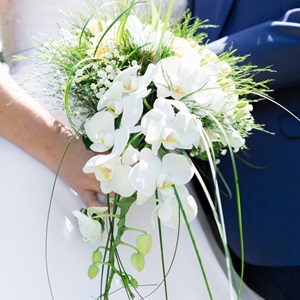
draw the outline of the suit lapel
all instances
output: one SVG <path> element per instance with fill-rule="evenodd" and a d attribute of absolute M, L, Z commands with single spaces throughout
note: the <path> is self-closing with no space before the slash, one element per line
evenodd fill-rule
<path fill-rule="evenodd" d="M 236 0 L 189 0 L 189 6 L 193 14 L 203 20 L 209 19 L 209 24 L 216 25 L 219 27 L 215 28 L 211 28 L 206 31 L 210 40 L 212 41 L 219 38 L 224 25 L 229 15 L 231 9 L 235 1 Z"/>

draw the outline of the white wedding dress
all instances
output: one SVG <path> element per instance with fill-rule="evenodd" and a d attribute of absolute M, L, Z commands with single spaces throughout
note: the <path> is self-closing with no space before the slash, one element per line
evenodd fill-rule
<path fill-rule="evenodd" d="M 0 299 L 7 300 L 83 300 L 96 299 L 99 295 L 99 277 L 93 280 L 88 279 L 87 272 L 94 247 L 83 241 L 72 211 L 81 208 L 81 201 L 68 186 L 58 178 L 51 207 L 49 205 L 55 174 L 35 159 L 6 140 L 0 137 L 0 197 L 1 201 L 0 218 L 0 235 L 1 239 L 0 254 Z M 54 37 L 58 31 L 58 24 L 63 16 L 57 8 L 67 12 L 86 8 L 85 0 L 8 0 L 1 19 L 2 23 L 4 53 L 8 61 L 11 54 L 30 54 L 33 46 L 31 37 L 39 32 Z M 180 232 L 180 243 L 175 261 L 167 280 L 170 300 L 195 299 L 205 300 L 209 298 L 201 272 L 191 243 L 185 227 Z M 225 269 L 225 261 L 213 239 L 202 210 L 199 206 L 198 218 L 191 224 L 201 256 L 214 300 L 230 300 L 230 288 Z M 143 297 L 149 294 L 162 279 L 160 254 L 157 233 L 150 227 L 150 213 L 153 208 L 143 205 L 132 209 L 128 226 L 146 229 L 153 234 L 153 247 L 146 259 L 145 269 L 139 275 L 129 263 L 131 251 L 124 249 L 123 261 L 131 274 L 137 278 L 141 286 L 139 290 Z M 177 231 L 165 228 L 163 234 L 165 245 L 166 266 L 170 263 L 174 249 Z M 24 61 L 11 64 L 11 73 L 19 80 L 26 78 L 31 71 L 31 67 Z M 244 285 L 242 295 L 243 300 L 261 299 Z M 160 300 L 165 299 L 162 285 L 157 291 L 145 299 Z M 113 300 L 124 300 L 128 298 L 121 289 L 109 297 Z M 112 289 L 120 289 L 122 284 L 116 278 Z M 49 212 L 48 235 L 46 239 L 47 218 Z M 47 277 L 47 269 L 48 265 L 49 283 Z M 134 237 L 127 237 L 133 241 Z M 50 286 L 53 293 L 51 297 Z"/>

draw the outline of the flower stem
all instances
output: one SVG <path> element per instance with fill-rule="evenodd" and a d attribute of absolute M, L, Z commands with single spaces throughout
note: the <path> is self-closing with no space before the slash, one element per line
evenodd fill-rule
<path fill-rule="evenodd" d="M 148 233 L 145 231 L 140 229 L 127 227 L 123 229 L 126 231 L 134 231 L 142 233 L 146 235 Z"/>
<path fill-rule="evenodd" d="M 130 244 L 124 242 L 120 242 L 119 245 L 127 246 L 128 247 L 133 249 L 138 252 L 139 252 L 137 248 L 134 246 Z"/>
<path fill-rule="evenodd" d="M 201 258 L 198 248 L 196 244 L 194 236 L 190 225 L 184 209 L 181 202 L 179 195 L 175 186 L 173 186 L 175 195 L 178 202 L 179 208 L 182 214 L 186 224 L 195 252 L 201 269 L 203 276 L 207 289 L 210 299 L 213 300 L 212 294 L 210 288 L 206 274 Z"/>
<path fill-rule="evenodd" d="M 158 218 L 157 217 L 158 225 L 159 238 L 160 246 L 161 256 L 162 266 L 163 278 L 165 294 L 165 299 L 168 300 L 168 295 L 167 282 L 167 278 L 165 266 L 164 254 L 163 243 L 162 231 L 160 219 Z"/>

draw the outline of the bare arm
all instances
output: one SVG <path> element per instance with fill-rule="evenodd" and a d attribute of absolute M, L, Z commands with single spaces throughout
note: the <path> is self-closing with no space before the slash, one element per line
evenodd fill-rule
<path fill-rule="evenodd" d="M 73 136 L 71 130 L 53 118 L 51 114 L 44 109 L 21 89 L 9 75 L 0 64 L 0 135 L 9 140 L 39 160 L 55 172 L 57 170 L 63 154 L 69 142 Z M 77 192 L 86 206 L 99 206 L 100 204 L 96 197 L 96 193 L 100 191 L 99 183 L 95 178 L 93 174 L 86 174 L 81 170 L 87 160 L 95 154 L 86 149 L 80 138 L 76 138 L 72 143 L 63 162 L 60 172 L 60 177 L 71 187 Z"/>
<path fill-rule="evenodd" d="M 4 2 L 4 0 L 0 0 L 0 13 L 1 13 L 3 8 Z"/>

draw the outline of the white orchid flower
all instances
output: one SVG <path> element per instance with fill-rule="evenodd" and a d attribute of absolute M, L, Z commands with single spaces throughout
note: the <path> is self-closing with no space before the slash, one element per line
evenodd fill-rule
<path fill-rule="evenodd" d="M 138 65 L 134 65 L 136 66 L 129 67 L 122 71 L 115 77 L 114 82 L 121 82 L 122 84 L 122 92 L 124 93 L 128 93 L 132 92 L 136 90 L 138 86 L 138 72 L 141 68 L 142 67 Z"/>
<path fill-rule="evenodd" d="M 153 196 L 157 187 L 157 178 L 160 174 L 162 169 L 162 165 L 161 161 L 151 150 L 147 148 L 143 148 L 140 153 L 140 159 L 138 163 L 134 165 L 129 175 L 129 180 L 131 184 L 137 192 L 137 204 L 141 204 Z"/>
<path fill-rule="evenodd" d="M 122 113 L 121 127 L 134 127 L 140 118 L 143 112 L 143 98 L 147 96 L 150 90 L 148 90 L 148 86 L 152 80 L 154 75 L 154 64 L 149 64 L 143 77 L 137 74 L 141 66 L 133 66 L 121 72 L 116 76 L 112 85 L 99 100 L 97 108 L 98 110 L 105 109 L 113 113 L 114 117 L 118 116 Z"/>
<path fill-rule="evenodd" d="M 92 158 L 87 162 L 83 169 L 84 172 L 89 173 L 94 173 L 97 179 L 100 183 L 101 189 L 104 194 L 108 194 L 113 192 L 122 196 L 123 197 L 128 197 L 132 195 L 135 190 L 131 185 L 129 181 L 129 174 L 131 170 L 131 167 L 127 165 L 123 165 L 121 161 L 121 157 L 117 155 L 109 154 L 107 155 L 99 155 Z"/>
<path fill-rule="evenodd" d="M 97 155 L 88 160 L 82 170 L 86 173 L 95 173 L 96 178 L 100 181 L 101 189 L 103 193 L 108 194 L 112 192 L 116 193 L 124 197 L 131 196 L 135 190 L 131 186 L 129 182 L 129 174 L 131 170 L 131 167 L 122 163 L 120 155 L 123 152 L 127 145 L 129 137 L 129 129 L 125 127 L 115 131 L 115 143 L 113 148 L 110 154 Z"/>
<path fill-rule="evenodd" d="M 137 76 L 134 81 L 135 81 L 135 90 L 127 94 L 123 99 L 123 113 L 122 117 L 121 126 L 131 127 L 135 126 L 140 119 L 142 115 L 144 107 L 143 102 L 143 98 L 147 96 L 149 93 L 148 87 L 153 78 L 154 74 L 154 64 L 149 64 L 145 73 L 143 76 Z"/>
<path fill-rule="evenodd" d="M 163 225 L 173 228 L 177 228 L 179 224 L 178 225 L 179 217 L 179 207 L 177 198 L 174 193 L 169 194 L 165 197 L 161 201 L 157 206 L 153 212 L 152 217 L 152 224 L 154 224 L 153 217 L 158 216 L 161 221 Z M 185 186 L 176 186 L 177 191 L 181 202 L 189 223 L 193 221 L 197 215 L 198 210 L 197 205 L 195 200 L 189 193 Z M 182 213 L 180 219 L 180 224 L 185 224 Z"/>
<path fill-rule="evenodd" d="M 173 109 L 170 103 L 164 98 L 160 97 L 154 102 L 153 109 L 146 113 L 142 119 L 141 124 L 142 130 L 145 135 L 145 141 L 152 146 L 152 149 L 156 155 L 162 141 L 162 133 L 165 128 L 167 128 L 174 118 L 175 114 Z"/>
<path fill-rule="evenodd" d="M 125 165 L 133 165 L 139 161 L 139 151 L 130 145 L 129 145 L 124 152 L 122 156 L 122 163 Z"/>
<path fill-rule="evenodd" d="M 189 53 L 180 57 L 173 56 L 165 58 L 158 62 L 156 66 L 156 74 L 154 80 L 154 82 L 157 88 L 157 93 L 158 97 L 172 97 L 176 100 L 179 100 L 187 96 L 196 92 L 201 88 L 204 88 L 208 81 L 209 81 L 209 77 L 205 70 L 200 66 L 200 56 L 196 53 Z"/>
<path fill-rule="evenodd" d="M 174 110 L 171 104 L 172 102 L 160 96 L 154 103 L 153 109 L 144 115 L 141 123 L 142 131 L 145 135 L 146 142 L 152 145 L 152 150 L 156 154 L 162 143 L 166 149 L 173 150 L 176 148 L 186 149 L 190 149 L 194 146 L 198 146 L 200 135 L 200 131 L 198 127 L 194 116 L 192 115 L 186 110 L 181 111 L 175 115 Z"/>
<path fill-rule="evenodd" d="M 114 123 L 114 117 L 109 113 L 105 111 L 98 112 L 89 119 L 87 121 L 84 126 L 86 134 L 93 143 L 90 148 L 96 152 L 105 152 L 112 148 L 115 139 L 114 136 L 115 132 Z"/>
<path fill-rule="evenodd" d="M 79 211 L 73 211 L 73 214 L 76 218 L 78 222 L 79 228 L 79 230 L 83 237 L 84 241 L 88 241 L 92 244 L 94 244 L 100 241 L 102 234 L 103 230 L 101 224 L 96 220 L 94 220 L 90 217 L 84 214 Z"/>
<path fill-rule="evenodd" d="M 224 106 L 226 105 L 227 95 L 227 93 L 223 92 L 223 91 L 218 82 L 211 80 L 207 83 L 207 84 L 204 90 L 202 90 L 194 94 L 193 93 L 193 98 L 198 107 L 203 109 L 204 112 L 209 111 L 212 113 L 216 113 L 224 110 Z M 206 114 L 205 113 L 202 115 L 204 116 Z"/>
<path fill-rule="evenodd" d="M 201 131 L 200 131 L 197 118 L 188 112 L 184 111 L 179 111 L 181 112 L 178 112 L 172 123 L 172 128 L 174 129 L 178 136 L 178 138 L 176 146 L 177 148 L 186 149 L 190 149 L 194 146 L 197 147 L 199 143 L 199 140 L 201 136 Z"/>
<path fill-rule="evenodd" d="M 150 149 L 144 148 L 140 153 L 140 160 L 132 169 L 129 176 L 130 183 L 137 191 L 137 204 L 141 204 L 147 200 L 154 196 L 156 190 L 158 189 L 162 192 L 169 190 L 172 185 L 176 184 L 180 185 L 185 184 L 190 181 L 193 175 L 193 172 L 190 161 L 185 157 L 174 153 L 166 154 L 161 161 Z"/>
<path fill-rule="evenodd" d="M 107 109 L 110 113 L 111 111 L 115 117 L 119 116 L 122 112 L 123 111 L 123 107 L 121 102 L 122 98 L 123 88 L 122 82 L 117 81 L 112 84 L 110 88 L 106 91 L 100 99 L 97 106 L 97 110 L 99 111 L 103 109 Z"/>
<path fill-rule="evenodd" d="M 163 33 L 161 29 L 163 25 L 162 23 L 154 30 L 152 26 L 143 24 L 136 16 L 130 15 L 127 19 L 125 27 L 129 32 L 134 45 L 138 47 L 143 46 L 143 49 L 148 51 L 155 50 L 159 44 Z M 169 31 L 165 31 L 163 39 L 163 44 L 170 43 L 174 35 Z"/>
<path fill-rule="evenodd" d="M 193 169 L 191 163 L 189 159 L 182 155 L 173 153 L 165 154 L 162 160 L 162 167 L 161 174 L 157 178 L 157 186 L 159 190 L 162 194 L 170 194 L 170 189 L 173 190 L 173 185 L 183 185 L 188 183 L 192 178 L 194 174 Z"/>

